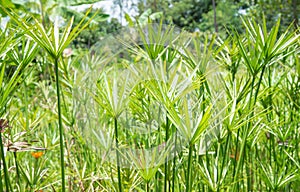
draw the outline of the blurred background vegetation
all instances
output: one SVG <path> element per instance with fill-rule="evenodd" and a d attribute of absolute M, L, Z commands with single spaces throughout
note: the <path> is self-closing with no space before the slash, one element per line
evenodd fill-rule
<path fill-rule="evenodd" d="M 115 33 L 122 28 L 122 26 L 130 25 L 130 21 L 148 22 L 149 18 L 153 22 L 158 22 L 162 17 L 166 24 L 172 24 L 190 32 L 216 32 L 222 37 L 226 37 L 229 31 L 235 30 L 239 32 L 243 32 L 243 27 L 239 16 L 247 16 L 252 17 L 259 22 L 265 17 L 269 28 L 274 25 L 279 17 L 281 17 L 281 27 L 280 31 L 284 31 L 291 23 L 295 29 L 299 23 L 300 11 L 299 0 L 111 0 L 109 1 L 102 1 L 102 5 L 106 4 L 111 6 L 109 11 L 102 9 L 94 20 L 89 26 L 73 43 L 74 48 L 89 48 L 108 34 Z M 75 23 L 80 21 L 89 5 L 101 2 L 98 0 L 73 0 L 69 1 L 65 0 L 1 0 L 1 5 L 8 8 L 12 8 L 24 15 L 30 13 L 41 20 L 44 25 L 50 25 L 49 21 L 59 16 L 61 22 L 65 22 L 75 15 Z M 0 12 L 2 16 L 2 22 L 6 15 L 4 12 Z M 127 22 L 121 22 L 126 18 Z M 91 11 L 90 15 L 94 14 Z"/>

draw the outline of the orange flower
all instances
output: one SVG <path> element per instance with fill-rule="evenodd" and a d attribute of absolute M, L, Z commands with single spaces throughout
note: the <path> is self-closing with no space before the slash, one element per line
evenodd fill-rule
<path fill-rule="evenodd" d="M 38 159 L 39 158 L 43 155 L 43 152 L 42 151 L 38 151 L 36 152 L 32 152 L 31 154 L 34 158 Z"/>

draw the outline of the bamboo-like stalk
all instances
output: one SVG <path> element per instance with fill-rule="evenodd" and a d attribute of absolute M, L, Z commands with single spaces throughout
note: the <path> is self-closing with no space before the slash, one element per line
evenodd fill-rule
<path fill-rule="evenodd" d="M 117 166 L 118 182 L 119 192 L 122 192 L 122 184 L 121 175 L 120 160 L 120 155 L 118 149 L 119 151 L 119 145 L 118 130 L 118 124 L 117 117 L 114 117 L 114 122 L 115 134 L 116 150 Z"/>
<path fill-rule="evenodd" d="M 146 181 L 146 192 L 150 192 L 150 190 L 149 181 Z"/>
<path fill-rule="evenodd" d="M 168 174 L 169 170 L 168 172 L 168 160 L 167 158 L 165 164 L 164 169 L 165 173 L 164 182 L 164 191 L 167 191 L 168 181 L 169 183 L 168 176 L 169 178 Z M 169 119 L 166 115 L 166 134 L 165 141 L 167 144 L 169 137 L 169 125 L 170 127 L 169 123 Z"/>
<path fill-rule="evenodd" d="M 14 153 L 13 151 L 15 163 L 16 169 L 16 182 L 20 187 L 20 175 L 19 166 L 17 160 L 17 152 L 14 151 Z"/>
<path fill-rule="evenodd" d="M 226 161 L 228 157 L 226 157 L 230 154 L 228 154 L 230 143 L 229 144 L 231 136 L 231 132 L 229 132 L 226 139 L 225 148 L 223 155 L 223 160 L 221 165 L 220 176 L 222 176 L 225 164 L 225 160 Z M 217 192 L 221 191 L 220 190 L 220 186 L 218 186 Z"/>
<path fill-rule="evenodd" d="M 175 184 L 176 170 L 176 156 L 177 142 L 177 132 L 175 132 L 175 143 L 174 150 L 175 148 L 174 152 L 173 163 L 173 168 L 172 172 L 173 170 L 172 183 L 172 191 L 174 192 L 175 190 Z"/>
<path fill-rule="evenodd" d="M 2 178 L 0 178 L 0 192 L 3 192 L 4 189 L 3 188 Z M 2 170 L 1 172 L 2 168 L 1 163 L 0 164 L 0 175 L 2 175 Z M 2 159 L 1 157 L 0 159 Z M 0 160 L 0 162 L 1 162 L 1 161 Z"/>
<path fill-rule="evenodd" d="M 192 160 L 193 146 L 191 145 L 189 145 L 188 158 L 188 166 L 186 174 L 186 192 L 190 192 L 191 190 L 191 178 L 192 172 L 191 168 L 192 164 Z"/>
<path fill-rule="evenodd" d="M 56 84 L 57 103 L 58 115 L 59 130 L 60 142 L 60 155 L 61 173 L 62 191 L 63 192 L 67 191 L 66 190 L 65 185 L 65 173 L 64 154 L 64 129 L 62 123 L 61 105 L 60 92 L 59 73 L 59 68 L 58 66 L 59 62 L 59 58 L 55 58 L 54 61 L 55 66 Z"/>
<path fill-rule="evenodd" d="M 4 149 L 2 137 L 2 133 L 0 130 L 0 140 L 1 156 L 2 163 L 3 165 L 4 175 L 6 190 L 7 190 L 11 189 L 8 187 L 10 186 L 9 181 L 8 172 L 6 162 L 5 160 Z M 1 181 L 1 192 L 3 192 L 4 191 L 2 183 L 2 178 L 0 179 Z"/>

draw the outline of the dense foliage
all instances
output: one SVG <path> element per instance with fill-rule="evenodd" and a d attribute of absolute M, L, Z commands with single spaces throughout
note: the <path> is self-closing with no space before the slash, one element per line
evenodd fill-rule
<path fill-rule="evenodd" d="M 50 17 L 51 9 L 41 9 L 42 5 L 49 6 L 45 1 L 25 1 L 33 4 L 38 3 L 40 11 L 32 11 L 19 0 L 1 1 L 1 19 L 9 18 L 6 25 L 1 28 L 0 37 L 0 191 L 193 191 L 300 191 L 300 153 L 299 149 L 300 135 L 300 30 L 290 19 L 295 17 L 293 11 L 285 18 L 275 20 L 268 12 L 269 3 L 261 1 L 216 1 L 216 11 L 209 4 L 194 16 L 188 16 L 196 6 L 189 5 L 198 1 L 184 0 L 185 4 L 164 0 L 164 4 L 173 2 L 173 7 L 166 11 L 159 0 L 143 1 L 145 10 L 138 16 L 136 21 L 125 14 L 131 27 L 120 30 L 121 26 L 116 20 L 107 21 L 103 10 L 86 9 L 84 13 L 69 9 L 68 5 L 84 3 L 81 1 L 47 1 L 56 3 L 54 7 L 67 13 L 54 18 Z M 251 9 L 252 17 L 239 18 L 229 10 L 239 10 L 240 6 Z M 226 24 L 232 21 L 235 28 L 219 26 L 219 34 L 215 34 L 214 11 L 218 17 L 217 21 Z M 184 11 L 184 18 L 170 16 L 180 10 Z M 192 32 L 179 29 L 175 25 L 184 27 Z M 197 27 L 206 31 L 192 31 Z M 201 18 L 199 22 L 188 17 Z M 266 18 L 257 16 L 263 12 Z M 191 12 L 181 7 L 187 7 Z M 174 25 L 164 25 L 170 22 Z M 158 20 L 162 16 L 165 20 Z"/>

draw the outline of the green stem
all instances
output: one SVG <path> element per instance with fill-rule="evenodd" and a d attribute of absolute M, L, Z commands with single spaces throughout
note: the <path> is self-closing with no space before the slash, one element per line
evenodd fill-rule
<path fill-rule="evenodd" d="M 166 159 L 165 167 L 165 171 L 164 186 L 164 191 L 167 191 L 168 179 L 168 159 Z M 166 115 L 166 132 L 165 143 L 167 143 L 169 138 L 169 119 Z"/>
<path fill-rule="evenodd" d="M 2 178 L 0 178 L 0 192 L 3 192 L 5 190 L 3 188 Z M 1 168 L 1 160 L 0 160 L 0 175 L 2 175 L 2 171 L 1 170 L 3 169 Z M 1 159 L 1 158 L 0 158 Z"/>
<path fill-rule="evenodd" d="M 243 157 L 246 161 L 247 163 L 247 160 L 249 164 L 250 165 L 246 166 L 247 180 L 247 188 L 246 188 L 248 192 L 251 192 L 249 191 L 253 192 L 252 185 L 252 170 L 251 172 L 252 166 L 251 155 L 250 155 L 251 153 L 250 148 L 249 146 L 249 150 L 246 151 L 249 153 L 245 153 Z"/>
<path fill-rule="evenodd" d="M 237 178 L 235 176 L 237 172 L 236 166 L 237 168 L 237 163 L 236 161 L 238 157 L 237 158 L 238 154 L 238 146 L 240 133 L 240 129 L 238 129 L 236 139 L 235 147 L 234 160 L 235 158 L 233 172 L 233 177 L 234 181 L 232 182 L 235 182 L 235 178 Z"/>
<path fill-rule="evenodd" d="M 16 171 L 16 182 L 20 187 L 20 181 L 19 183 L 20 175 L 19 168 L 17 160 L 17 153 L 15 152 L 13 152 L 15 161 Z"/>
<path fill-rule="evenodd" d="M 220 176 L 221 177 L 222 177 L 223 171 L 225 165 L 225 161 L 226 161 L 229 154 L 228 153 L 229 145 L 229 141 L 231 137 L 231 133 L 230 130 L 228 130 L 229 132 L 226 139 L 225 150 L 223 152 L 223 160 L 221 165 Z M 217 189 L 218 192 L 220 191 L 220 186 L 218 186 Z"/>
<path fill-rule="evenodd" d="M 157 171 L 155 177 L 155 187 L 156 185 L 155 189 L 157 189 L 154 191 L 161 191 L 161 185 L 160 180 L 161 182 L 161 175 L 159 171 Z"/>
<path fill-rule="evenodd" d="M 34 170 L 33 168 L 34 174 L 33 173 L 34 177 L 33 181 L 31 185 L 32 185 L 32 191 L 34 189 L 37 183 L 38 177 L 38 169 L 39 165 L 38 162 L 38 158 L 35 158 L 34 161 Z"/>
<path fill-rule="evenodd" d="M 150 191 L 149 182 L 150 181 L 146 181 L 146 192 L 149 192 Z"/>
<path fill-rule="evenodd" d="M 191 176 L 192 170 L 191 172 L 192 157 L 193 148 L 191 144 L 189 147 L 188 158 L 188 167 L 186 175 L 186 192 L 190 192 Z"/>
<path fill-rule="evenodd" d="M 4 172 L 4 176 L 5 182 L 6 190 L 9 191 L 10 187 L 9 188 L 10 184 L 8 174 L 7 166 L 6 163 L 4 154 L 4 150 L 2 138 L 2 134 L 0 130 L 0 139 L 1 153 L 1 157 L 3 165 Z M 1 190 L 3 191 L 3 187 Z"/>
<path fill-rule="evenodd" d="M 66 191 L 65 186 L 65 175 L 64 158 L 64 131 L 62 123 L 61 105 L 60 94 L 60 89 L 59 76 L 58 59 L 57 57 L 55 60 L 55 66 L 56 84 L 57 99 L 58 117 L 59 128 L 60 140 L 60 156 L 61 172 L 62 190 L 62 192 L 64 192 Z"/>
<path fill-rule="evenodd" d="M 119 148 L 118 133 L 118 128 L 117 119 L 115 116 L 114 120 L 115 134 L 116 150 L 117 166 L 118 177 L 118 181 L 119 191 L 122 192 L 122 185 L 121 176 L 120 161 L 119 150 L 118 152 Z"/>
<path fill-rule="evenodd" d="M 262 69 L 262 72 L 261 72 L 257 87 L 255 94 L 253 106 L 256 104 L 257 99 L 260 87 L 263 77 L 264 71 L 265 73 L 266 65 L 264 65 Z M 253 115 L 253 112 L 252 113 Z"/>
<path fill-rule="evenodd" d="M 174 149 L 175 148 L 174 152 L 173 163 L 173 169 L 172 184 L 172 191 L 174 192 L 175 190 L 175 184 L 176 170 L 176 155 L 177 143 L 176 145 L 177 141 L 177 131 L 175 134 L 175 145 Z"/>

